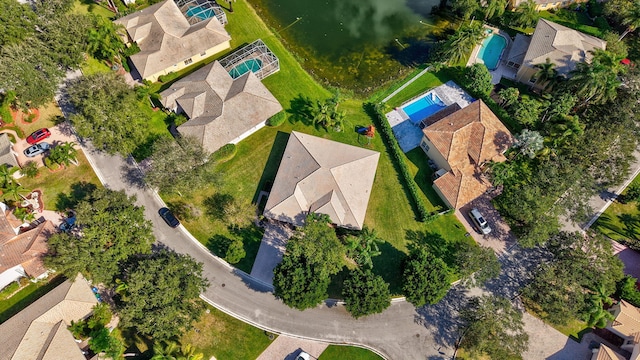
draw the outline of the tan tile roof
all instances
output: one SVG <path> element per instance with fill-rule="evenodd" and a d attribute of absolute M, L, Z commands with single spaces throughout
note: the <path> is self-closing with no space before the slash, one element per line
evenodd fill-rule
<path fill-rule="evenodd" d="M 171 85 L 171 87 L 161 93 L 162 103 L 166 108 L 173 109 L 179 108 L 191 119 L 177 128 L 182 135 L 196 137 L 209 152 L 213 152 L 253 128 L 263 123 L 270 117 L 283 109 L 278 101 L 251 71 L 239 77 L 234 80 L 217 60 Z"/>
<path fill-rule="evenodd" d="M 67 327 L 72 320 L 77 321 L 89 315 L 97 301 L 85 279 L 79 273 L 74 282 L 66 281 L 5 322 L 0 325 L 0 333 L 3 337 L 0 349 L 0 359 L 24 360 L 41 359 L 48 359 L 83 360 L 84 358 Z"/>
<path fill-rule="evenodd" d="M 484 103 L 479 100 L 423 129 L 424 134 L 448 163 L 453 170 L 434 181 L 435 185 L 455 209 L 461 207 L 484 193 L 492 185 L 482 173 L 479 167 L 487 161 L 505 161 L 503 154 L 513 143 L 513 138 L 509 131 Z"/>
<path fill-rule="evenodd" d="M 119 19 L 115 23 L 124 25 L 131 39 L 139 45 L 141 51 L 131 56 L 131 60 L 140 74 L 144 78 L 148 77 L 216 46 L 230 40 L 230 36 L 215 16 L 193 25 L 190 24 L 173 0 L 166 0 Z"/>
<path fill-rule="evenodd" d="M 2 133 L 0 136 L 0 165 L 5 165 L 11 167 L 18 166 L 16 158 L 12 151 L 12 145 L 6 133 Z"/>
<path fill-rule="evenodd" d="M 620 310 L 617 316 L 611 323 L 611 327 L 625 336 L 634 337 L 636 342 L 640 342 L 640 310 L 627 302 L 623 300 L 621 300 L 618 305 Z"/>
<path fill-rule="evenodd" d="M 523 64 L 530 67 L 546 62 L 547 57 L 554 65 L 559 74 L 567 74 L 574 69 L 577 62 L 589 62 L 592 57 L 591 52 L 597 49 L 606 49 L 606 42 L 600 39 L 577 31 L 558 24 L 545 19 L 540 19 L 537 24 L 529 46 L 524 59 Z"/>
<path fill-rule="evenodd" d="M 47 251 L 47 240 L 50 235 L 54 233 L 55 229 L 54 225 L 48 220 L 32 229 L 17 235 L 14 233 L 8 233 L 8 222 L 5 216 L 0 216 L 0 273 L 1 273 L 17 265 L 22 265 L 28 275 L 32 277 L 37 277 L 44 274 L 46 270 L 42 261 L 42 257 Z"/>
<path fill-rule="evenodd" d="M 363 224 L 380 154 L 370 150 L 324 139 L 293 131 L 290 136 L 264 211 L 265 216 L 299 226 L 304 225 L 304 220 L 309 211 L 329 215 L 333 223 L 343 227 L 361 229 Z"/>
<path fill-rule="evenodd" d="M 592 360 L 625 360 L 627 359 L 623 356 L 617 353 L 610 348 L 603 344 L 601 344 L 599 349 L 595 358 L 592 357 Z"/>

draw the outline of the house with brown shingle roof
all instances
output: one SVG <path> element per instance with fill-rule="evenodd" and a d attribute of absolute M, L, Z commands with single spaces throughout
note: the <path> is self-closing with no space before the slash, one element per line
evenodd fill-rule
<path fill-rule="evenodd" d="M 590 62 L 592 58 L 592 52 L 598 49 L 606 50 L 606 41 L 580 32 L 545 19 L 539 19 L 534 32 L 530 38 L 523 36 L 517 36 L 506 58 L 507 66 L 517 69 L 516 80 L 531 86 L 542 89 L 546 84 L 537 81 L 535 75 L 539 70 L 536 65 L 544 63 L 548 60 L 555 65 L 554 69 L 562 76 L 567 76 L 576 68 L 576 64 L 580 62 Z M 526 51 L 522 56 L 524 48 Z"/>
<path fill-rule="evenodd" d="M 595 351 L 593 353 L 591 360 L 628 360 L 623 356 L 619 354 L 609 347 L 603 344 L 601 344 L 599 348 Z"/>
<path fill-rule="evenodd" d="M 282 107 L 278 101 L 262 83 L 253 72 L 249 71 L 235 79 L 225 70 L 219 62 L 209 64 L 171 85 L 172 86 L 161 93 L 161 102 L 165 108 L 187 115 L 189 120 L 177 128 L 180 134 L 197 138 L 208 152 L 213 152 L 228 143 L 236 143 L 266 125 L 266 121 L 272 116 L 281 111 Z"/>
<path fill-rule="evenodd" d="M 173 0 L 166 0 L 116 20 L 115 23 L 125 27 L 128 36 L 124 39 L 127 45 L 135 41 L 141 51 L 130 56 L 130 60 L 142 79 L 156 82 L 159 76 L 178 71 L 194 63 L 230 48 L 230 36 L 215 16 L 192 25 L 187 19 Z"/>
<path fill-rule="evenodd" d="M 67 327 L 74 321 L 85 319 L 92 313 L 94 306 L 98 303 L 89 285 L 82 275 L 78 274 L 75 280 L 67 280 L 0 325 L 0 334 L 2 334 L 2 346 L 0 346 L 0 359 L 7 360 L 60 359 L 69 360 L 87 360 L 84 356 Z"/>
<path fill-rule="evenodd" d="M 485 193 L 492 185 L 481 169 L 484 164 L 489 161 L 500 162 L 505 161 L 504 152 L 515 142 L 509 131 L 481 99 L 439 120 L 423 129 L 423 138 L 420 145 L 430 159 L 434 161 L 444 174 L 434 181 L 433 187 L 449 208 L 458 209 Z"/>
<path fill-rule="evenodd" d="M 293 131 L 289 138 L 264 211 L 266 217 L 300 226 L 304 225 L 304 221 L 309 213 L 319 213 L 328 215 L 333 223 L 342 227 L 354 229 L 362 229 L 380 154 L 374 151 Z"/>
<path fill-rule="evenodd" d="M 0 203 L 0 241 L 0 289 L 17 280 L 25 276 L 31 278 L 37 279 L 47 275 L 47 270 L 43 263 L 42 258 L 47 251 L 47 240 L 50 235 L 54 233 L 55 229 L 54 225 L 49 221 L 45 221 L 39 224 L 35 227 L 26 231 L 21 231 L 19 227 L 14 227 L 7 218 L 14 215 L 9 213 L 5 204 Z"/>
<path fill-rule="evenodd" d="M 606 329 L 623 339 L 623 342 L 620 348 L 632 354 L 629 360 L 640 360 L 640 309 L 623 300 L 622 300 L 609 309 L 614 318 L 607 325 Z M 604 357 L 601 359 L 608 359 Z"/>

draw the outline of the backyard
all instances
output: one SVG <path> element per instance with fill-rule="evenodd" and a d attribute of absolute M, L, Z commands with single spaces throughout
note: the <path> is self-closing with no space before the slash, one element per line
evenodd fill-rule
<path fill-rule="evenodd" d="M 65 278 L 61 276 L 50 276 L 49 278 L 33 283 L 22 279 L 20 286 L 13 284 L 8 286 L 0 292 L 0 324 L 16 314 L 63 282 Z"/>

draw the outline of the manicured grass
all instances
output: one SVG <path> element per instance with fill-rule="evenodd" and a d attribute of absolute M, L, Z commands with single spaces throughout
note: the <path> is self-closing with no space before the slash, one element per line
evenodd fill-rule
<path fill-rule="evenodd" d="M 602 31 L 597 26 L 596 28 L 593 23 L 585 12 L 579 12 L 562 9 L 555 13 L 551 13 L 548 11 L 540 11 L 540 17 L 584 33 L 598 37 L 602 35 Z"/>
<path fill-rule="evenodd" d="M 435 191 L 432 185 L 433 183 L 432 177 L 433 175 L 433 171 L 428 164 L 428 158 L 422 149 L 419 147 L 405 153 L 408 160 L 409 171 L 414 175 L 414 179 L 421 190 L 426 204 L 429 211 L 443 211 L 447 209 L 445 204 Z"/>
<path fill-rule="evenodd" d="M 179 341 L 183 344 L 191 344 L 196 349 L 196 353 L 200 352 L 204 354 L 204 359 L 210 359 L 213 355 L 217 360 L 253 359 L 257 358 L 270 344 L 277 336 L 271 333 L 272 339 L 269 338 L 269 334 L 264 331 L 249 325 L 226 314 L 212 307 L 207 305 L 209 312 L 204 314 L 198 322 L 194 324 L 194 328 L 182 336 Z"/>
<path fill-rule="evenodd" d="M 587 327 L 587 323 L 581 320 L 576 319 L 572 319 L 565 325 L 557 325 L 549 324 L 552 326 L 563 334 L 579 342 L 581 341 L 583 335 L 591 331 L 591 328 Z"/>
<path fill-rule="evenodd" d="M 57 276 L 46 280 L 35 283 L 31 283 L 19 291 L 9 298 L 4 300 L 0 300 L 0 323 L 2 323 L 25 308 L 32 303 L 60 284 L 65 280 L 62 276 Z"/>
<path fill-rule="evenodd" d="M 393 97 L 386 103 L 391 107 L 395 107 L 400 105 L 406 101 L 432 88 L 440 85 L 452 79 L 447 72 L 440 71 L 436 73 L 430 72 L 425 73 L 419 78 Z"/>
<path fill-rule="evenodd" d="M 95 58 L 91 56 L 87 56 L 87 58 L 83 64 L 82 63 L 81 69 L 82 73 L 86 76 L 92 75 L 98 73 L 104 73 L 112 71 L 104 62 Z"/>
<path fill-rule="evenodd" d="M 626 189 L 616 201 L 612 203 L 591 227 L 612 239 L 626 244 L 630 241 L 637 242 L 640 238 L 640 204 L 634 201 L 623 202 L 619 201 L 625 199 Z M 640 176 L 637 176 L 630 185 L 640 185 Z"/>
<path fill-rule="evenodd" d="M 73 10 L 76 13 L 84 14 L 89 13 L 95 14 L 109 19 L 113 18 L 115 14 L 106 8 L 101 5 L 95 3 L 91 0 L 79 0 L 75 2 Z"/>
<path fill-rule="evenodd" d="M 378 360 L 383 358 L 369 350 L 357 347 L 351 346 L 347 346 L 329 345 L 326 349 L 320 356 L 317 360 L 340 360 L 344 359 L 355 360 Z"/>
<path fill-rule="evenodd" d="M 31 123 L 24 123 L 19 120 L 14 122 L 14 125 L 18 126 L 23 132 L 27 136 L 37 129 L 44 128 L 48 128 L 53 127 L 62 115 L 62 113 L 57 105 L 53 102 L 41 106 L 38 110 L 40 111 L 40 116 L 38 120 Z"/>
<path fill-rule="evenodd" d="M 79 166 L 71 165 L 55 172 L 52 172 L 45 167 L 40 167 L 40 175 L 33 179 L 23 177 L 19 181 L 24 187 L 30 190 L 41 189 L 43 193 L 44 208 L 48 210 L 61 211 L 68 207 L 73 202 L 72 198 L 77 195 L 85 189 L 87 183 L 98 187 L 102 186 L 86 158 L 83 152 L 79 150 L 78 155 Z"/>

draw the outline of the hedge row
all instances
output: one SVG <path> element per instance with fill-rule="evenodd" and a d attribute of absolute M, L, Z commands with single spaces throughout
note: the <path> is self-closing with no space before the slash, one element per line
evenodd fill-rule
<path fill-rule="evenodd" d="M 231 160 L 235 155 L 237 151 L 237 148 L 235 144 L 230 144 L 230 143 L 225 145 L 216 151 L 211 155 L 211 160 L 212 160 L 217 163 L 222 163 Z"/>
<path fill-rule="evenodd" d="M 385 116 L 382 111 L 382 107 L 378 104 L 366 103 L 365 109 L 373 119 L 375 124 L 379 131 L 391 157 L 392 162 L 404 180 L 405 185 L 411 195 L 417 214 L 418 221 L 423 222 L 430 218 L 430 214 L 424 202 L 420 196 L 420 191 L 418 186 L 409 170 L 405 160 L 405 156 L 400 147 Z"/>

